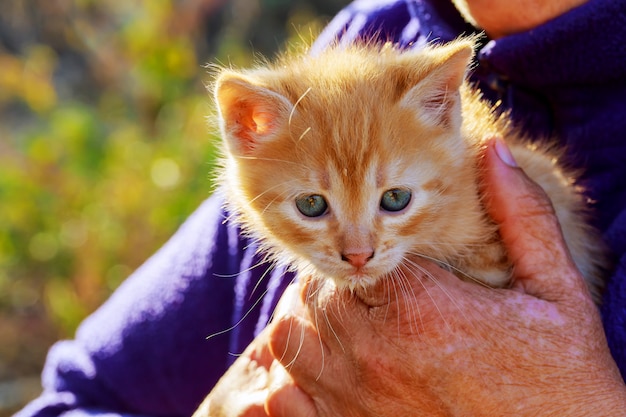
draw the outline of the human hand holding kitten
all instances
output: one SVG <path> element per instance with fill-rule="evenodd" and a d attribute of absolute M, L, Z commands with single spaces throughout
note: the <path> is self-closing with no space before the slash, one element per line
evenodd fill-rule
<path fill-rule="evenodd" d="M 280 364 L 272 355 L 269 349 L 269 336 L 272 326 L 271 324 L 263 330 L 237 359 L 219 381 L 196 411 L 193 417 L 266 417 L 265 405 L 270 387 L 270 372 L 275 373 L 275 368 L 283 368 Z M 274 315 L 276 319 L 288 314 L 292 314 L 305 308 L 299 298 L 299 285 L 292 285 L 285 290 L 275 310 Z M 289 387 L 280 381 L 279 386 L 274 389 L 280 389 L 283 395 L 288 395 Z"/>
<path fill-rule="evenodd" d="M 275 382 L 266 407 L 272 417 L 299 416 L 498 415 L 557 415 L 562 416 L 621 415 L 626 407 L 626 389 L 608 349 L 598 313 L 579 273 L 571 261 L 550 205 L 542 191 L 519 170 L 502 163 L 492 142 L 485 154 L 485 191 L 490 214 L 499 223 L 501 234 L 515 267 L 515 283 L 512 289 L 490 289 L 464 282 L 433 264 L 421 264 L 425 270 L 410 272 L 423 278 L 410 281 L 412 286 L 389 296 L 389 283 L 384 282 L 356 297 L 344 292 L 329 292 L 303 312 L 277 322 L 273 327 L 270 344 L 274 355 L 287 365 L 289 374 L 281 389 Z M 276 368 L 274 381 L 280 380 L 281 371 Z M 310 285 L 325 285 L 318 281 Z"/>
<path fill-rule="evenodd" d="M 558 152 L 533 146 L 464 82 L 473 43 L 462 40 L 440 47 L 404 52 L 388 46 L 330 50 L 320 57 L 295 57 L 275 66 L 242 72 L 225 69 L 217 79 L 215 93 L 223 139 L 222 188 L 232 218 L 269 253 L 270 260 L 296 268 L 301 283 L 306 281 L 306 310 L 302 301 L 293 317 L 276 321 L 252 343 L 213 390 L 202 408 L 211 416 L 302 415 L 409 415 L 420 409 L 425 415 L 501 415 L 512 407 L 511 413 L 545 414 L 545 394 L 565 388 L 558 399 L 570 399 L 620 380 L 607 348 L 597 312 L 584 285 L 583 274 L 598 301 L 601 284 L 602 246 L 584 216 L 584 200 L 574 185 L 572 174 L 558 166 Z M 488 145 L 484 167 L 479 165 L 485 136 L 496 133 L 505 137 L 521 167 L 545 189 L 552 201 L 518 169 L 495 163 L 495 144 Z M 289 369 L 290 377 L 272 362 L 268 342 L 274 357 Z M 447 267 L 448 272 L 428 262 L 432 260 Z"/>
<path fill-rule="evenodd" d="M 500 225 L 502 236 L 515 265 L 516 279 L 513 289 L 490 289 L 464 282 L 433 264 L 421 264 L 425 270 L 411 273 L 431 275 L 427 279 L 411 280 L 412 285 L 390 297 L 388 283 L 384 282 L 355 297 L 346 292 L 328 292 L 313 305 L 304 306 L 294 285 L 287 291 L 277 313 L 278 319 L 259 336 L 221 380 L 195 415 L 204 416 L 282 416 L 457 415 L 593 415 L 619 415 L 626 405 L 625 388 L 608 350 L 598 314 L 581 277 L 569 258 L 550 207 L 542 193 L 521 171 L 502 163 L 492 142 L 485 153 L 485 192 L 492 196 L 487 202 L 490 213 Z M 324 285 L 332 281 L 315 281 L 310 285 Z M 286 364 L 289 374 L 277 361 Z M 270 355 L 269 342 L 276 359 Z"/>

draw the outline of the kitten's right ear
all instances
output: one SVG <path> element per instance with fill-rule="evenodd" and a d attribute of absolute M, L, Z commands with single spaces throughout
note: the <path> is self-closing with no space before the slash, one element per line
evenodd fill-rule
<path fill-rule="evenodd" d="M 444 46 L 434 47 L 428 50 L 429 57 L 432 65 L 427 75 L 421 79 L 405 93 L 400 102 L 402 106 L 416 110 L 418 116 L 425 124 L 433 126 L 442 125 L 458 126 L 460 122 L 460 94 L 459 90 L 464 81 L 467 68 L 473 55 L 474 44 L 472 40 L 458 40 Z M 409 68 L 420 66 L 410 61 L 414 57 L 419 59 L 418 63 L 424 59 L 423 52 L 414 55 L 406 54 L 411 64 L 406 66 Z"/>
<path fill-rule="evenodd" d="M 215 99 L 217 104 L 222 132 L 231 152 L 242 155 L 249 155 L 258 144 L 274 137 L 279 129 L 287 122 L 293 106 L 287 98 L 265 87 L 259 85 L 246 76 L 233 72 L 223 72 L 218 78 L 215 87 Z"/>

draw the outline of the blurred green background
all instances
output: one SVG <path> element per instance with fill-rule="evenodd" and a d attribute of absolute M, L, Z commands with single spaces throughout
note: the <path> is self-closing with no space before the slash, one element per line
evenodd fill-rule
<path fill-rule="evenodd" d="M 288 43 L 311 39 L 347 1 L 319 0 L 3 0 L 0 15 L 0 416 L 7 416 L 40 391 L 39 376 L 48 347 L 58 339 L 71 337 L 80 321 L 106 299 L 122 280 L 157 249 L 212 190 L 210 173 L 214 157 L 214 141 L 206 120 L 212 104 L 205 87 L 212 79 L 205 63 L 249 65 L 258 53 L 269 58 Z"/>

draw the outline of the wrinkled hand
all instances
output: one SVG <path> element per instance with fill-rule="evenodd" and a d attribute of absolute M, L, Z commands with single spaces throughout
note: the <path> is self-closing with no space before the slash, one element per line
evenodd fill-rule
<path fill-rule="evenodd" d="M 275 383 L 265 408 L 272 417 L 397 416 L 424 415 L 433 416 L 556 415 L 560 416 L 623 415 L 626 408 L 625 387 L 608 349 L 598 313 L 579 273 L 569 256 L 551 206 L 542 190 L 525 176 L 521 170 L 503 163 L 504 150 L 492 140 L 485 153 L 485 174 L 487 203 L 491 216 L 500 224 L 501 234 L 514 266 L 515 283 L 513 288 L 495 290 L 464 282 L 433 264 L 425 263 L 404 271 L 409 279 L 402 285 L 388 281 L 355 296 L 313 283 L 303 293 L 319 295 L 308 299 L 307 306 L 276 322 L 270 333 L 270 346 L 274 356 L 289 370 L 274 366 L 270 377 Z"/>
<path fill-rule="evenodd" d="M 268 327 L 258 335 L 221 378 L 194 414 L 193 417 L 267 417 L 265 406 L 270 385 L 270 373 L 275 374 L 274 368 L 282 368 L 271 354 L 268 346 L 270 327 Z M 290 304 L 299 302 L 298 290 L 294 284 L 285 291 L 274 313 L 277 318 L 284 315 L 286 311 L 296 311 L 303 306 L 291 306 Z M 287 397 L 294 384 L 288 377 L 280 379 L 274 377 L 274 384 L 278 385 L 275 390 L 280 389 Z"/>
<path fill-rule="evenodd" d="M 267 398 L 268 378 L 270 367 L 274 359 L 268 349 L 268 329 L 265 329 L 246 349 L 222 377 L 192 417 L 267 417 L 264 407 Z"/>

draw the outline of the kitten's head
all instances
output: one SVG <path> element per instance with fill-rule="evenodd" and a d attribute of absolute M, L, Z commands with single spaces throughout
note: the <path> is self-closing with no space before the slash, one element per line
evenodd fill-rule
<path fill-rule="evenodd" d="M 284 259 L 304 273 L 333 278 L 339 286 L 369 285 L 382 275 L 391 272 L 406 259 L 416 254 L 443 260 L 469 242 L 463 235 L 474 235 L 479 212 L 474 173 L 475 149 L 461 138 L 460 88 L 472 53 L 472 42 L 460 41 L 445 46 L 401 53 L 390 47 L 354 47 L 346 49 L 333 48 L 315 57 L 286 58 L 271 67 L 241 72 L 225 69 L 216 81 L 215 92 L 224 143 L 222 186 L 229 207 L 246 229 L 280 259 Z"/>

